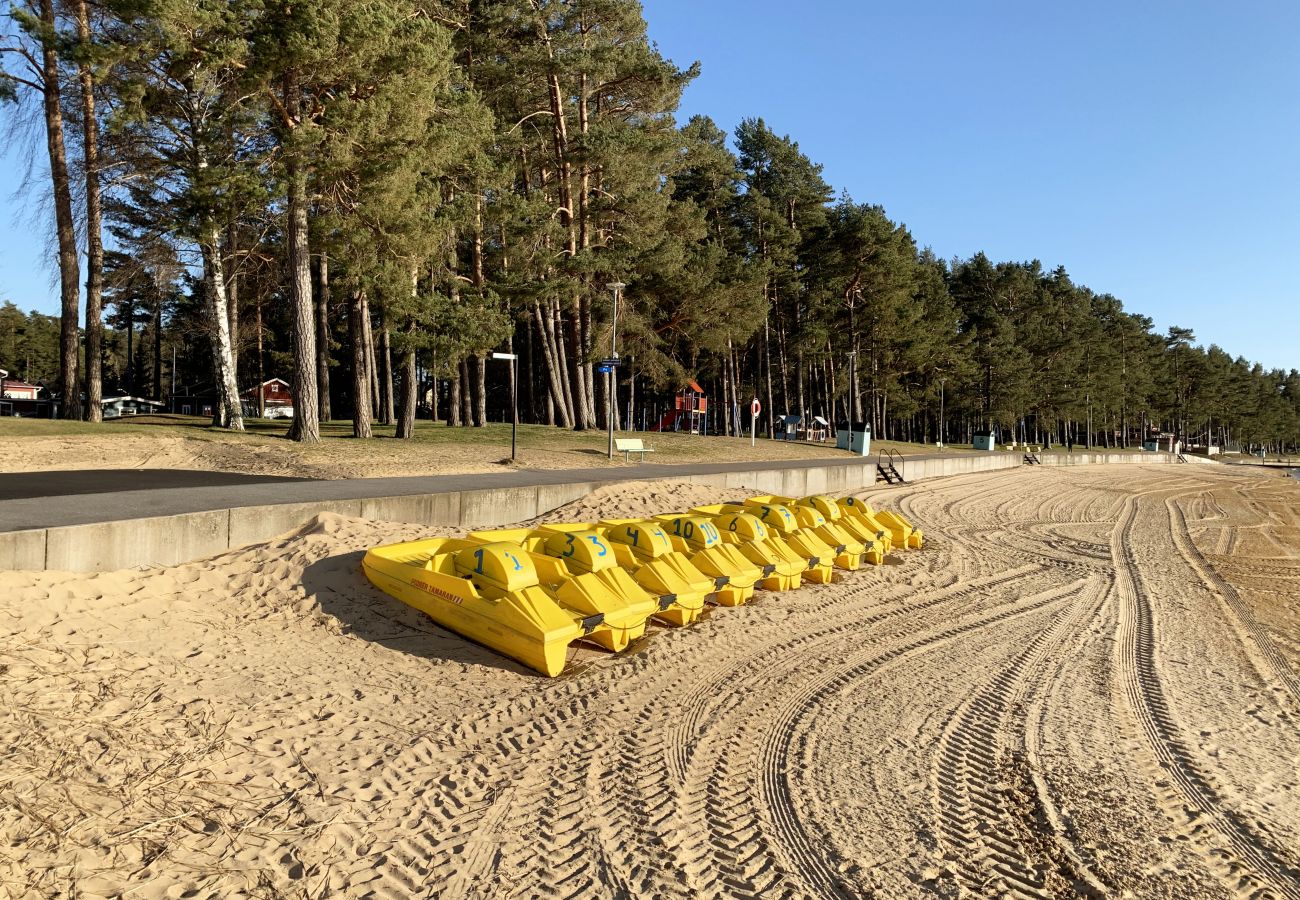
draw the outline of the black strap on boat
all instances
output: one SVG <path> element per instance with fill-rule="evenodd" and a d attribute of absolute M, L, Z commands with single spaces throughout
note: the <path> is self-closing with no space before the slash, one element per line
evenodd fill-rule
<path fill-rule="evenodd" d="M 730 580 L 729 576 L 723 575 L 715 577 L 715 589 L 720 589 L 728 584 Z"/>
<path fill-rule="evenodd" d="M 762 567 L 762 576 L 765 577 L 772 575 L 775 571 L 776 567 L 774 564 L 767 564 Z"/>
<path fill-rule="evenodd" d="M 605 617 L 605 613 L 599 613 L 592 616 L 586 617 L 582 619 L 582 626 L 585 634 L 587 634 L 603 623 Z"/>
<path fill-rule="evenodd" d="M 816 568 L 820 563 L 819 557 L 813 556 L 809 560 L 808 568 Z"/>
<path fill-rule="evenodd" d="M 666 594 L 659 597 L 659 610 L 662 611 L 667 609 L 677 601 L 677 594 Z"/>
<path fill-rule="evenodd" d="M 835 549 L 836 554 L 843 554 L 846 550 L 846 545 L 838 545 Z"/>

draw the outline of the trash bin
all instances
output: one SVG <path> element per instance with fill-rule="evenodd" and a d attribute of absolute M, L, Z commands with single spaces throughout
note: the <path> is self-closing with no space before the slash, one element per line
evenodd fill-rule
<path fill-rule="evenodd" d="M 864 421 L 851 423 L 847 421 L 841 421 L 836 424 L 836 446 L 840 449 L 848 450 L 858 455 L 865 456 L 869 454 L 871 437 L 870 424 Z"/>
<path fill-rule="evenodd" d="M 978 450 L 993 451 L 996 437 L 995 432 L 991 431 L 975 431 L 973 437 L 973 449 Z"/>

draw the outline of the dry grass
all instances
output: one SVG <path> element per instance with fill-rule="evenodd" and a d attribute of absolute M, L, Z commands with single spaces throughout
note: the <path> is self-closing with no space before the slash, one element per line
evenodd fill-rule
<path fill-rule="evenodd" d="M 418 423 L 413 440 L 395 440 L 392 427 L 376 427 L 373 441 L 352 439 L 350 422 L 324 424 L 320 444 L 302 445 L 287 441 L 284 421 L 250 420 L 245 434 L 212 429 L 204 418 L 175 416 L 157 416 L 95 424 L 0 418 L 0 471 L 118 468 L 193 468 L 250 473 L 335 478 L 493 472 L 510 462 L 510 425 L 494 423 L 481 428 L 452 428 L 429 422 Z M 753 447 L 746 439 L 666 433 L 637 433 L 654 452 L 645 461 L 658 464 L 777 460 L 845 457 L 834 445 L 759 439 Z M 518 465 L 541 469 L 627 466 L 620 453 L 612 462 L 607 459 L 607 433 L 599 431 L 578 431 L 523 424 L 518 429 Z M 938 448 L 882 441 L 872 448 L 893 448 L 910 454 L 933 452 Z"/>

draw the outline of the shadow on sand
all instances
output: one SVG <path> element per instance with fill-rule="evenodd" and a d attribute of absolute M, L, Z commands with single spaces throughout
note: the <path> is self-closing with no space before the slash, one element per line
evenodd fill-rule
<path fill-rule="evenodd" d="M 468 666 L 482 666 L 526 676 L 543 677 L 527 667 L 441 627 L 425 614 L 389 596 L 371 584 L 362 572 L 363 551 L 354 551 L 324 558 L 308 566 L 303 574 L 303 585 L 308 595 L 318 603 L 322 611 L 338 620 L 346 633 L 366 641 L 425 660 L 459 663 Z"/>

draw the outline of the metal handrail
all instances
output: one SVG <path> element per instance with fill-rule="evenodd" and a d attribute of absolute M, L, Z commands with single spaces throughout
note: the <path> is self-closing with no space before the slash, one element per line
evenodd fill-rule
<path fill-rule="evenodd" d="M 905 458 L 897 451 L 891 448 L 884 448 L 879 451 L 878 460 L 878 465 L 883 465 L 887 454 L 890 459 L 890 464 L 898 473 L 901 480 L 905 482 Z M 893 460 L 897 460 L 898 464 L 894 464 Z"/>

